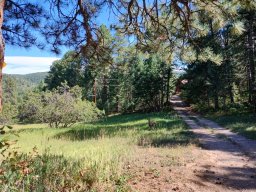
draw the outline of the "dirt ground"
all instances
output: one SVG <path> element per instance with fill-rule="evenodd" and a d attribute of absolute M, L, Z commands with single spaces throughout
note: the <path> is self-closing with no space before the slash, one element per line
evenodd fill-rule
<path fill-rule="evenodd" d="M 191 114 L 181 101 L 178 96 L 172 98 L 173 107 L 196 135 L 200 141 L 200 146 L 183 146 L 171 148 L 138 148 L 137 154 L 133 160 L 126 165 L 127 174 L 131 175 L 129 181 L 132 191 L 151 192 L 167 192 L 172 191 L 191 192 L 195 191 L 204 192 L 223 192 L 230 191 L 256 192 L 256 168 L 255 149 L 256 142 L 239 136 L 228 131 L 207 120 L 196 117 L 199 120 L 190 119 Z"/>

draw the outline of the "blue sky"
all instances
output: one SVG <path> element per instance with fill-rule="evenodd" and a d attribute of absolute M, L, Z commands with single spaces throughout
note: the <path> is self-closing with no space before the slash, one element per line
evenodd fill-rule
<path fill-rule="evenodd" d="M 48 51 L 42 51 L 35 47 L 32 47 L 28 49 L 6 45 L 5 56 L 5 61 L 8 65 L 4 68 L 3 72 L 9 74 L 25 74 L 37 72 L 42 72 L 49 71 L 51 65 L 53 61 L 59 59 L 63 56 L 65 52 L 69 50 L 68 48 L 64 48 L 62 49 L 62 53 L 59 55 L 55 55 L 55 54 Z M 104 24 L 108 26 L 108 28 L 112 22 L 113 24 L 114 18 L 113 14 L 109 15 L 109 11 L 107 9 L 103 9 L 96 21 L 99 25 Z"/>

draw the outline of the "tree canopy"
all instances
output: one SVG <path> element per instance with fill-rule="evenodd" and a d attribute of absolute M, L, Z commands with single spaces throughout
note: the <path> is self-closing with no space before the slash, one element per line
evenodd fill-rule
<path fill-rule="evenodd" d="M 97 16 L 103 11 L 112 12 L 117 18 L 111 27 L 116 30 L 121 34 L 131 37 L 136 40 L 135 43 L 136 48 L 148 52 L 154 52 L 161 49 L 172 54 L 166 55 L 169 61 L 176 56 L 182 56 L 183 60 L 189 63 L 198 60 L 203 61 L 210 61 L 217 64 L 221 64 L 224 59 L 222 55 L 217 53 L 215 48 L 211 46 L 200 46 L 198 40 L 208 36 L 210 32 L 214 36 L 227 27 L 232 33 L 241 34 L 247 30 L 249 34 L 248 44 L 251 48 L 253 45 L 252 37 L 253 29 L 246 25 L 252 26 L 256 5 L 256 1 L 246 0 L 218 1 L 186 0 L 157 1 L 145 1 L 129 0 L 125 1 L 105 0 L 87 1 L 81 0 L 75 1 L 53 0 L 46 0 L 43 2 L 12 0 L 2 0 L 0 6 L 1 20 L 0 24 L 2 37 L 0 44 L 1 67 L 4 65 L 4 38 L 6 43 L 17 46 L 28 47 L 36 45 L 40 48 L 48 49 L 59 54 L 61 46 L 68 46 L 89 58 L 95 58 L 102 63 L 110 59 L 111 50 L 112 46 L 103 29 L 96 21 Z M 249 49 L 250 65 L 250 70 L 253 76 L 250 82 L 250 92 L 252 92 L 254 85 L 253 55 L 253 49 Z M 244 22 L 241 18 L 247 18 L 248 23 Z M 44 37 L 43 42 L 38 36 Z"/>

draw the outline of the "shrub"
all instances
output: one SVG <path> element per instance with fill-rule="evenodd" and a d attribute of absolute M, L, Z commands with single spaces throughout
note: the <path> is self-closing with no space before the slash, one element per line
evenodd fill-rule
<path fill-rule="evenodd" d="M 20 122 L 27 123 L 36 123 L 41 122 L 40 115 L 40 113 L 42 109 L 42 96 L 40 93 L 30 92 L 24 96 L 23 101 L 20 105 L 19 107 L 18 114 L 18 118 Z"/>
<path fill-rule="evenodd" d="M 48 154 L 38 155 L 35 150 L 32 154 L 16 154 L 11 157 L 9 157 L 1 163 L 0 174 L 0 191 L 22 191 L 43 191 L 89 191 L 97 180 L 95 178 L 94 180 L 86 179 L 91 175 L 86 172 L 82 174 L 83 170 L 81 169 L 82 165 L 81 162 L 68 160 L 62 156 L 50 155 Z"/>
<path fill-rule="evenodd" d="M 42 121 L 48 123 L 52 127 L 67 127 L 77 122 L 86 121 L 91 121 L 99 118 L 102 114 L 102 112 L 96 108 L 97 107 L 90 102 L 85 100 L 84 101 L 80 98 L 75 98 L 72 94 L 71 92 L 65 92 L 62 94 L 60 94 L 56 91 L 53 92 L 50 92 L 45 95 L 43 103 L 44 105 L 40 115 L 42 119 Z"/>
<path fill-rule="evenodd" d="M 88 101 L 82 99 L 81 88 L 77 87 L 71 88 L 71 90 L 68 86 L 64 85 L 56 90 L 40 93 L 42 94 L 36 93 L 27 95 L 22 104 L 19 108 L 19 113 L 18 117 L 21 122 L 32 123 L 42 122 L 47 123 L 52 127 L 67 127 L 77 122 L 93 121 L 103 116 L 103 112 L 98 109 L 94 104 Z"/>
<path fill-rule="evenodd" d="M 16 115 L 17 117 L 18 112 L 17 107 L 11 103 L 9 102 L 7 102 L 3 104 L 3 110 L 1 114 L 0 112 L 0 123 L 1 125 L 10 124 L 14 122 L 15 120 Z"/>

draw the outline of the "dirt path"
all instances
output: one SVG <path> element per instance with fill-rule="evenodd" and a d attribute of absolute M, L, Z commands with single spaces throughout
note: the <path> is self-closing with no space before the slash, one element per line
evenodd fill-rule
<path fill-rule="evenodd" d="M 186 181 L 191 181 L 186 183 L 187 187 L 193 191 L 256 191 L 256 142 L 245 138 L 239 135 L 235 134 L 211 121 L 200 117 L 190 112 L 178 96 L 173 96 L 171 99 L 174 108 L 180 116 L 188 125 L 191 129 L 198 137 L 203 148 L 200 152 L 194 152 L 203 156 L 190 164 L 184 175 Z"/>
<path fill-rule="evenodd" d="M 187 192 L 256 192 L 256 141 L 251 141 L 220 126 L 215 123 L 190 112 L 189 108 L 185 106 L 178 96 L 175 96 L 170 99 L 174 108 L 180 116 L 188 125 L 195 134 L 199 140 L 200 146 L 192 144 L 186 145 L 159 148 L 155 147 L 139 147 L 131 160 L 126 164 L 125 168 L 127 173 L 130 177 L 128 184 L 132 192 L 172 192 L 172 191 Z"/>

